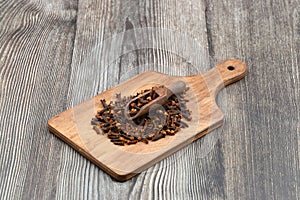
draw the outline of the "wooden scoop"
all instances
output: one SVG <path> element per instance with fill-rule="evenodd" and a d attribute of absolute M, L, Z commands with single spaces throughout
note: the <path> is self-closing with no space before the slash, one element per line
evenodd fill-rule
<path fill-rule="evenodd" d="M 224 116 L 216 104 L 215 99 L 220 89 L 243 78 L 246 72 L 246 66 L 242 61 L 232 59 L 224 61 L 205 73 L 196 75 L 183 77 L 179 76 L 170 76 L 152 71 L 148 71 L 138 75 L 78 105 L 55 116 L 48 121 L 49 130 L 55 134 L 74 148 L 80 153 L 86 157 L 117 180 L 122 181 L 127 180 L 189 144 L 216 128 L 222 125 Z M 110 142 L 106 136 L 101 134 L 96 134 L 90 123 L 96 112 L 102 108 L 100 99 L 114 100 L 116 94 L 121 92 L 123 96 L 129 96 L 140 90 L 146 88 L 150 89 L 156 84 L 168 86 L 175 82 L 175 88 L 172 92 L 180 91 L 184 88 L 183 84 L 177 81 L 183 82 L 189 89 L 185 95 L 185 99 L 189 100 L 186 104 L 187 108 L 192 111 L 191 116 L 193 120 L 186 122 L 189 127 L 183 128 L 173 136 L 168 136 L 157 141 L 146 144 L 140 142 L 134 145 L 117 146 Z M 167 91 L 162 91 L 161 96 L 167 97 L 170 94 L 162 94 Z"/>
<path fill-rule="evenodd" d="M 168 98 L 174 94 L 178 94 L 183 92 L 186 90 L 186 86 L 185 82 L 181 81 L 178 81 L 174 83 L 168 88 L 164 87 L 160 87 L 156 89 L 153 91 L 152 92 L 155 92 L 157 96 L 156 98 L 140 108 L 140 109 L 137 113 L 130 117 L 130 116 L 128 117 L 132 120 L 137 118 L 148 112 L 154 105 L 161 105 L 165 104 L 168 100 Z M 148 92 L 141 94 L 143 95 L 138 96 L 130 101 L 127 105 L 126 108 L 126 113 L 128 113 L 128 110 L 131 104 L 144 96 L 147 96 L 152 91 L 148 91 Z"/>

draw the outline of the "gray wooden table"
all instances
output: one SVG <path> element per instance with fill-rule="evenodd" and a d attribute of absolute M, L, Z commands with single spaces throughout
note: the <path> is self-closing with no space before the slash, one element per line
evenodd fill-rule
<path fill-rule="evenodd" d="M 1 0 L 0 6 L 0 199 L 300 199 L 300 121 L 300 84 L 299 64 L 300 58 L 300 2 L 296 0 L 254 1 L 242 0 L 207 0 L 147 1 L 119 0 L 115 1 L 75 0 L 6 1 Z M 122 80 L 149 69 L 177 75 L 184 75 L 212 67 L 219 62 L 228 58 L 236 58 L 246 62 L 249 69 L 245 79 L 229 87 L 220 96 L 219 101 L 226 101 L 225 111 L 226 121 L 221 131 L 214 132 L 164 160 L 129 181 L 122 183 L 116 181 L 47 130 L 47 120 L 54 115 L 83 101 L 117 84 Z M 160 40 L 151 48 L 139 48 L 135 42 L 137 35 L 127 37 L 124 31 L 133 30 L 154 26 L 157 35 L 165 33 L 159 29 L 174 31 L 176 36 L 181 34 L 186 35 L 187 42 L 179 37 L 171 40 L 174 52 L 166 50 L 165 41 Z M 94 59 L 100 62 L 89 66 L 86 62 Z M 124 36 L 117 42 L 112 42 L 112 37 Z M 121 51 L 115 51 L 117 45 L 121 46 Z M 182 42 L 186 42 L 186 50 L 182 46 Z"/>

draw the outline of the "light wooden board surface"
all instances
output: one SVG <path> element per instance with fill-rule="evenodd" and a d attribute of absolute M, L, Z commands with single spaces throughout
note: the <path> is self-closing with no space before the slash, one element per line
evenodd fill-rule
<path fill-rule="evenodd" d="M 117 1 L 73 0 L 67 1 L 0 1 L 0 192 L 0 199 L 181 199 L 299 199 L 300 188 L 299 151 L 300 137 L 299 110 L 300 95 L 299 86 L 300 34 L 299 30 L 300 16 L 299 0 L 281 1 L 212 0 L 202 1 Z M 87 99 L 117 84 L 122 80 L 149 69 L 175 75 L 188 75 L 197 71 L 203 71 L 221 61 L 232 57 L 245 61 L 250 69 L 247 78 L 227 88 L 225 93 L 221 93 L 220 99 L 226 97 L 227 101 L 224 109 L 226 121 L 221 132 L 215 132 L 152 167 L 140 175 L 125 183 L 116 182 L 101 170 L 47 131 L 47 121 L 50 117 Z M 102 42 L 124 31 L 143 27 L 157 27 L 179 31 L 194 39 L 198 52 L 188 42 L 185 50 L 181 36 L 171 41 L 173 52 L 161 50 L 166 41 L 162 39 L 155 48 L 132 51 L 137 45 L 131 35 L 122 37 L 120 42 L 115 43 L 107 42 L 104 50 Z M 84 66 L 87 55 L 96 55 L 96 61 L 104 57 L 100 66 L 110 66 L 99 69 L 96 64 L 87 70 Z M 117 46 L 121 46 L 121 50 L 115 51 Z M 216 145 L 206 145 L 211 142 Z"/>
<path fill-rule="evenodd" d="M 116 86 L 109 89 L 86 101 L 52 117 L 48 122 L 48 129 L 72 147 L 118 181 L 125 181 L 140 173 L 163 159 L 179 150 L 222 125 L 224 121 L 224 115 L 216 104 L 216 97 L 220 90 L 229 85 L 243 78 L 246 73 L 246 64 L 240 61 L 231 59 L 222 62 L 207 72 L 190 76 L 171 76 L 153 71 L 147 71 L 123 82 Z M 190 89 L 186 92 L 185 97 L 188 101 L 186 105 L 191 112 L 192 120 L 186 121 L 188 127 L 182 129 L 173 136 L 167 136 L 163 139 L 145 144 L 141 142 L 134 145 L 117 146 L 113 144 L 107 139 L 106 135 L 96 134 L 91 125 L 91 119 L 94 118 L 96 111 L 104 108 L 99 101 L 104 99 L 108 102 L 115 100 L 115 95 L 120 94 L 124 96 L 129 96 L 140 90 L 153 87 L 155 85 L 163 85 L 169 88 L 179 81 L 183 83 Z"/>

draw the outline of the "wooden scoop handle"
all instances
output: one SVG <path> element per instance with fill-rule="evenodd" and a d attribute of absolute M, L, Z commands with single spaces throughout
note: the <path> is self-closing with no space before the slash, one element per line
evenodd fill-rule
<path fill-rule="evenodd" d="M 186 83 L 182 81 L 178 81 L 174 83 L 167 89 L 171 92 L 167 97 L 169 97 L 173 94 L 179 94 L 185 91 L 186 89 Z"/>

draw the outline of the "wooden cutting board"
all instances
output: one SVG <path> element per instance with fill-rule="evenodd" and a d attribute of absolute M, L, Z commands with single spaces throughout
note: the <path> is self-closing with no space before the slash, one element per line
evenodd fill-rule
<path fill-rule="evenodd" d="M 117 180 L 122 181 L 127 180 L 187 145 L 191 143 L 216 128 L 222 125 L 224 116 L 216 104 L 215 99 L 217 94 L 220 89 L 243 78 L 246 72 L 246 66 L 242 61 L 230 59 L 221 63 L 207 72 L 197 75 L 183 77 L 175 76 L 170 76 L 153 71 L 148 71 L 134 77 L 86 101 L 51 118 L 48 122 L 48 128 L 52 132 Z M 146 144 L 140 142 L 134 145 L 117 146 L 110 142 L 108 138 L 104 135 L 98 134 L 92 129 L 91 120 L 102 107 L 99 99 L 114 100 L 115 94 L 120 93 L 124 96 L 132 95 L 143 89 L 150 88 L 155 85 L 163 85 L 168 86 L 177 81 L 184 81 L 189 88 L 186 94 L 186 99 L 188 99 L 187 107 L 192 111 L 192 120 L 188 122 L 189 127 L 181 130 L 173 136 L 168 136 L 157 141 Z"/>

